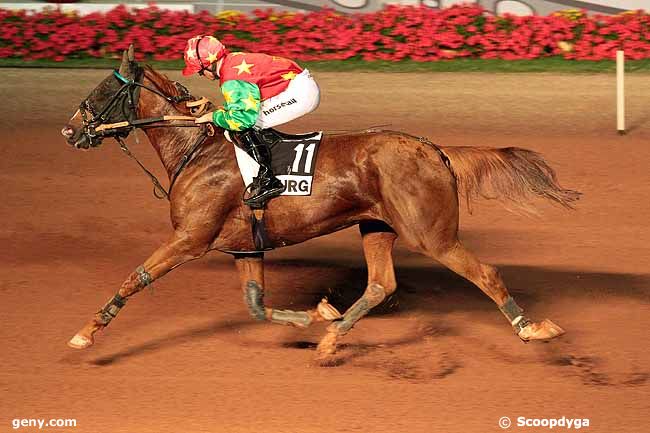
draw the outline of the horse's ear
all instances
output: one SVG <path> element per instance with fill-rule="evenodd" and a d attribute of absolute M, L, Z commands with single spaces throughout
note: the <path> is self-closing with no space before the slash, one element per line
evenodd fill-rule
<path fill-rule="evenodd" d="M 132 44 L 131 43 L 128 49 L 128 58 L 129 62 L 134 62 L 135 60 L 134 45 Z"/>
<path fill-rule="evenodd" d="M 119 74 L 123 75 L 127 74 L 129 70 L 129 63 L 127 51 L 125 50 L 123 53 L 122 62 L 119 69 Z"/>

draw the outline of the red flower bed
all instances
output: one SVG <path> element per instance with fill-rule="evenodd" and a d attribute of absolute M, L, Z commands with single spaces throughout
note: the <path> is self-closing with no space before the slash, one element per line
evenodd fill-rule
<path fill-rule="evenodd" d="M 629 59 L 650 58 L 650 15 L 642 11 L 613 16 L 587 15 L 578 11 L 542 16 L 496 16 L 486 13 L 480 6 L 455 6 L 440 10 L 421 7 L 404 7 L 392 6 L 375 13 L 344 15 L 328 9 L 311 13 L 280 13 L 272 11 L 258 11 L 252 16 L 234 13 L 223 13 L 217 16 L 204 12 L 196 14 L 163 10 L 153 7 L 131 10 L 120 6 L 108 12 L 81 16 L 54 10 L 38 13 L 0 9 L 0 58 L 51 59 L 62 61 L 67 58 L 116 57 L 132 42 L 136 44 L 139 57 L 159 60 L 180 59 L 187 39 L 197 34 L 212 34 L 218 37 L 232 50 L 267 52 L 300 60 L 335 60 L 353 58 L 368 60 L 395 60 L 410 59 L 421 61 L 461 58 L 529 59 L 552 56 L 562 56 L 568 59 L 590 60 L 613 59 L 617 49 L 624 49 Z"/>

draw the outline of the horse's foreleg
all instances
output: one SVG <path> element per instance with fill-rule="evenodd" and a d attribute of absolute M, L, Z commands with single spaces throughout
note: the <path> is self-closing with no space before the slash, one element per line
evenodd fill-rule
<path fill-rule="evenodd" d="M 244 293 L 244 298 L 250 314 L 254 319 L 262 321 L 267 320 L 277 323 L 305 328 L 317 321 L 332 320 L 342 317 L 335 308 L 328 304 L 326 300 L 321 301 L 317 308 L 312 310 L 304 311 L 281 310 L 265 307 L 264 302 L 264 279 L 263 258 L 263 254 L 257 254 L 241 257 L 237 257 L 235 262 L 239 273 L 241 286 Z"/>
<path fill-rule="evenodd" d="M 391 231 L 382 231 L 363 234 L 363 247 L 368 269 L 368 284 L 364 293 L 345 313 L 341 319 L 333 322 L 327 329 L 327 333 L 320 342 L 317 349 L 319 358 L 325 360 L 336 351 L 337 341 L 344 335 L 364 316 L 374 307 L 380 304 L 384 299 L 395 291 L 396 287 L 392 254 L 393 245 L 397 235 Z"/>
<path fill-rule="evenodd" d="M 175 236 L 172 240 L 162 246 L 158 249 L 124 281 L 118 292 L 96 313 L 92 320 L 85 325 L 68 343 L 71 348 L 81 349 L 91 346 L 94 342 L 94 334 L 105 327 L 113 320 L 129 298 L 175 267 L 205 254 L 208 245 L 185 237 Z"/>

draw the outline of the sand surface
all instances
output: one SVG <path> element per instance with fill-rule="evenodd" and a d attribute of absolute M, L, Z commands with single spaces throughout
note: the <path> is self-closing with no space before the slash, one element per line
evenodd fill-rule
<path fill-rule="evenodd" d="M 520 146 L 542 152 L 556 170 L 563 185 L 585 193 L 574 212 L 543 204 L 541 216 L 532 218 L 507 213 L 497 202 L 476 202 L 472 214 L 462 209 L 460 238 L 484 261 L 498 266 L 513 296 L 535 319 L 551 318 L 567 330 L 567 335 L 548 343 L 522 345 L 491 300 L 464 279 L 398 244 L 395 254 L 399 291 L 388 303 L 360 322 L 345 338 L 346 363 L 334 368 L 314 366 L 315 346 L 325 331 L 322 325 L 302 330 L 251 321 L 243 302 L 232 258 L 219 252 L 180 267 L 132 299 L 90 350 L 74 351 L 64 344 L 171 232 L 167 203 L 152 198 L 150 182 L 110 139 L 100 148 L 86 153 L 68 147 L 59 132 L 78 104 L 109 71 L 2 69 L 0 125 L 0 264 L 0 432 L 39 430 L 11 428 L 17 418 L 75 418 L 77 427 L 40 430 L 70 433 L 403 432 L 484 433 L 500 431 L 499 418 L 589 418 L 589 433 L 649 432 L 650 225 L 650 76 L 628 75 L 628 136 L 615 135 L 615 78 L 605 75 L 316 73 L 324 95 L 318 111 L 284 128 L 288 132 L 355 129 L 384 124 L 448 145 Z M 358 231 L 353 229 L 267 254 L 267 305 L 300 310 L 313 306 L 325 294 L 341 309 L 347 308 L 364 289 L 366 276 Z M 159 175 L 162 169 L 146 139 L 132 149 Z M 183 80 L 193 92 L 216 99 L 217 89 L 195 78 Z M 513 426 L 509 430 L 535 432 L 549 429 Z"/>

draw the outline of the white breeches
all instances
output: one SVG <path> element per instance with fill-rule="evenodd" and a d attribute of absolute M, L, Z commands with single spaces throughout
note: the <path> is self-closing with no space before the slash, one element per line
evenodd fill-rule
<path fill-rule="evenodd" d="M 289 122 L 313 111 L 318 107 L 320 100 L 320 91 L 318 85 L 306 68 L 292 80 L 283 92 L 266 100 L 262 101 L 258 118 L 255 125 L 258 129 L 265 129 Z"/>

